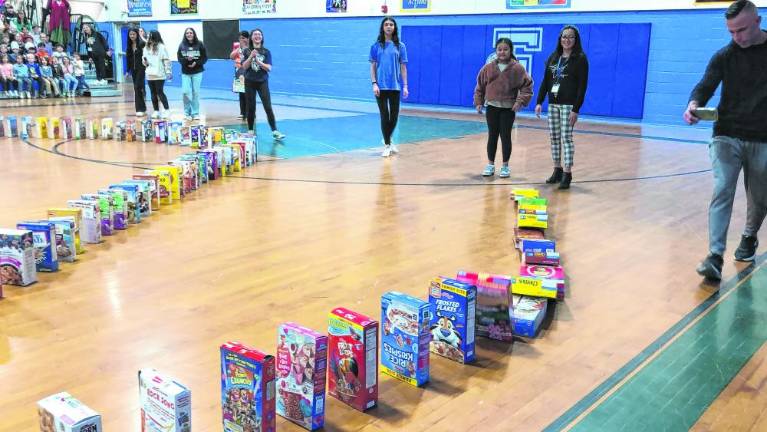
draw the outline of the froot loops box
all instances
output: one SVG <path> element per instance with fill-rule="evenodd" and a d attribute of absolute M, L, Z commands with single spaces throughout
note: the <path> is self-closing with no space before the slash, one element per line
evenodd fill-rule
<path fill-rule="evenodd" d="M 358 410 L 362 411 L 376 406 L 378 395 L 378 339 L 379 323 L 366 316 L 342 307 L 337 307 L 330 312 L 328 330 L 328 394 Z"/>
<path fill-rule="evenodd" d="M 275 357 L 236 342 L 227 342 L 220 347 L 221 361 L 223 427 L 224 432 L 240 432 L 249 431 L 274 432 L 276 428 L 275 377 Z"/>
<path fill-rule="evenodd" d="M 435 353 L 461 363 L 469 363 L 475 361 L 475 329 L 476 307 L 476 289 L 474 285 L 462 283 L 452 279 L 441 277 L 436 277 L 431 281 L 429 291 L 429 302 L 431 306 L 431 321 L 430 325 L 432 338 L 430 345 L 431 352 Z"/>
<path fill-rule="evenodd" d="M 415 386 L 420 386 L 429 381 L 429 347 L 431 339 L 431 334 L 429 330 L 430 316 L 430 304 L 415 297 L 395 291 L 391 291 L 382 296 L 382 308 L 381 367 L 382 372 L 386 374 Z"/>

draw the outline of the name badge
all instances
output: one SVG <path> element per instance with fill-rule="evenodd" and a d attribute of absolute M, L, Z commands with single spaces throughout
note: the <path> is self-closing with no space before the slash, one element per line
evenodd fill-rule
<path fill-rule="evenodd" d="M 552 85 L 551 92 L 551 93 L 555 95 L 559 93 L 558 92 L 560 85 L 559 83 L 555 83 Z"/>

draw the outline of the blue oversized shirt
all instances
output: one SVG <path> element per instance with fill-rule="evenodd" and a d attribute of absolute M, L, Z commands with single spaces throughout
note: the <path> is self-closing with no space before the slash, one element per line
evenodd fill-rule
<path fill-rule="evenodd" d="M 380 90 L 393 90 L 400 91 L 402 79 L 400 65 L 408 62 L 406 47 L 401 41 L 399 44 L 399 50 L 397 50 L 393 42 L 387 41 L 383 49 L 377 41 L 371 47 L 369 61 L 377 63 L 376 74 L 376 80 Z"/>

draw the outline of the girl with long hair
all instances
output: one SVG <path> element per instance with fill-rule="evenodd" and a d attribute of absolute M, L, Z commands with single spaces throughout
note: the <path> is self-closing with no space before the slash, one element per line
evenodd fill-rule
<path fill-rule="evenodd" d="M 103 85 L 107 83 L 106 79 L 107 75 L 106 70 L 106 59 L 107 43 L 104 37 L 100 32 L 94 31 L 92 24 L 83 24 L 83 32 L 86 38 L 87 52 L 95 67 L 98 83 Z"/>
<path fill-rule="evenodd" d="M 181 71 L 183 100 L 185 116 L 186 120 L 199 120 L 199 103 L 201 83 L 203 77 L 204 65 L 207 61 L 207 56 L 205 47 L 201 40 L 199 40 L 194 29 L 190 27 L 185 29 L 184 36 L 178 48 L 177 54 L 177 58 L 181 66 Z"/>
<path fill-rule="evenodd" d="M 259 28 L 251 31 L 248 48 L 243 53 L 242 67 L 245 72 L 245 82 L 248 131 L 255 133 L 256 92 L 259 95 L 271 129 L 273 138 L 278 141 L 286 136 L 277 130 L 275 117 L 272 109 L 268 84 L 268 78 L 272 68 L 272 59 L 271 52 L 264 45 L 264 38 L 263 33 Z"/>
<path fill-rule="evenodd" d="M 137 118 L 145 115 L 146 110 L 145 95 L 145 80 L 146 70 L 143 61 L 143 52 L 145 44 L 140 35 L 138 28 L 130 28 L 128 31 L 128 46 L 126 50 L 127 69 L 127 73 L 131 73 L 134 91 L 134 103 Z"/>
<path fill-rule="evenodd" d="M 149 86 L 154 111 L 151 118 L 167 118 L 169 107 L 167 98 L 164 92 L 165 79 L 172 79 L 172 73 L 169 56 L 160 34 L 158 30 L 151 30 L 149 37 L 143 52 L 142 62 L 145 68 L 146 76 Z M 161 103 L 164 110 L 160 111 L 160 103 Z"/>

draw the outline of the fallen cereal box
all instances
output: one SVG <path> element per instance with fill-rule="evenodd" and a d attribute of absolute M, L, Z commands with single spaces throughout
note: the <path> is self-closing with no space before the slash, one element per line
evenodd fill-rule
<path fill-rule="evenodd" d="M 38 401 L 38 409 L 40 429 L 41 432 L 102 432 L 102 427 L 101 418 L 99 414 L 76 399 L 66 392 L 55 394 Z"/>
<path fill-rule="evenodd" d="M 516 335 L 528 337 L 535 337 L 545 316 L 548 302 L 546 299 L 517 295 L 512 295 L 513 301 L 513 318 L 514 332 Z"/>

